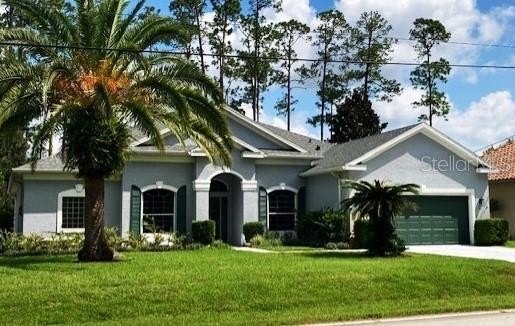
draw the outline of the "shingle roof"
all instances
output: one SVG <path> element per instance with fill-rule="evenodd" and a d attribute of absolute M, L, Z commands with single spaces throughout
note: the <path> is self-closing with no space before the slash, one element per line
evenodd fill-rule
<path fill-rule="evenodd" d="M 48 158 L 43 158 L 37 161 L 34 171 L 35 170 L 42 172 L 60 172 L 64 171 L 64 165 L 61 159 L 57 157 L 46 157 Z M 32 171 L 31 162 L 13 169 L 15 172 L 19 172 Z"/>
<path fill-rule="evenodd" d="M 259 124 L 281 137 L 289 141 L 306 150 L 308 153 L 301 153 L 307 156 L 318 156 L 322 157 L 325 152 L 334 145 L 330 143 L 322 141 L 303 135 L 289 131 L 273 126 L 263 123 L 259 123 Z M 283 154 L 287 155 L 288 153 L 298 155 L 298 151 L 274 150 L 267 151 L 271 154 Z"/>
<path fill-rule="evenodd" d="M 358 139 L 332 146 L 325 154 L 323 158 L 316 162 L 316 166 L 305 172 L 307 173 L 320 173 L 328 169 L 340 167 L 367 153 L 368 152 L 400 135 L 413 128 L 419 125 L 419 124 L 409 126 L 405 127 Z"/>
<path fill-rule="evenodd" d="M 515 180 L 515 140 L 509 140 L 504 144 L 496 148 L 491 149 L 486 151 L 482 157 L 482 159 L 490 163 L 495 167 L 496 167 L 497 171 L 493 173 L 489 173 L 488 177 L 489 181 L 506 181 Z"/>

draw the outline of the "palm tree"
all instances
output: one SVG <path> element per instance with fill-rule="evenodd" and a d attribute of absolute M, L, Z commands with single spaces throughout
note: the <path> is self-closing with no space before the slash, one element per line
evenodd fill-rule
<path fill-rule="evenodd" d="M 395 233 L 395 218 L 402 213 L 403 209 L 409 206 L 413 206 L 404 195 L 409 194 L 418 194 L 419 186 L 415 184 L 402 184 L 396 185 L 383 181 L 376 180 L 372 183 L 365 181 L 356 181 L 348 180 L 344 182 L 344 187 L 354 190 L 354 195 L 342 201 L 343 208 L 351 214 L 359 219 L 369 219 L 371 230 L 371 239 L 369 239 L 369 252 L 374 255 L 384 256 L 388 254 L 395 254 L 399 253 L 395 244 L 397 240 Z"/>
<path fill-rule="evenodd" d="M 143 17 L 139 14 L 145 3 L 141 0 L 129 11 L 129 0 L 75 0 L 71 13 L 25 0 L 7 0 L 3 2 L 17 9 L 24 18 L 31 22 L 30 27 L 0 30 L 0 41 L 14 43 L 25 51 L 27 60 L 21 61 L 14 60 L 0 67 L 0 130 L 24 126 L 31 122 L 37 125 L 31 157 L 35 160 L 54 135 L 61 135 L 63 161 L 67 170 L 76 171 L 78 177 L 83 178 L 85 187 L 85 242 L 78 255 L 81 261 L 110 260 L 114 257 L 104 235 L 104 182 L 106 178 L 121 171 L 130 153 L 130 128 L 138 128 L 161 150 L 165 149 L 160 129 L 167 127 L 181 142 L 191 137 L 204 151 L 213 163 L 230 164 L 231 139 L 223 111 L 221 95 L 216 84 L 208 78 L 192 63 L 182 58 L 166 55 L 151 54 L 141 51 L 178 38 L 182 29 L 169 18 L 152 15 Z"/>

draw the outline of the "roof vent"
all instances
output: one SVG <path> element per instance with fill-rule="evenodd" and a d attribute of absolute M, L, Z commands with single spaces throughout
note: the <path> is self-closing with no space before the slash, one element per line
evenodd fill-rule
<path fill-rule="evenodd" d="M 315 150 L 319 151 L 320 149 L 320 145 L 317 145 L 315 149 Z"/>

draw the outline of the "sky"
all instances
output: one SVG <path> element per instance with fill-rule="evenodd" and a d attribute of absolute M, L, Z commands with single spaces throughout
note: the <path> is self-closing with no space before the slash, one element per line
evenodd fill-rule
<path fill-rule="evenodd" d="M 440 20 L 452 34 L 451 41 L 484 44 L 494 44 L 513 45 L 513 47 L 479 46 L 450 44 L 442 44 L 435 50 L 435 57 L 442 56 L 453 64 L 494 65 L 515 66 L 515 0 L 310 0 L 283 0 L 283 10 L 280 14 L 271 10 L 265 13 L 266 19 L 273 22 L 285 21 L 294 18 L 313 27 L 317 24 L 316 14 L 321 11 L 338 8 L 352 25 L 363 11 L 378 11 L 387 19 L 393 28 L 391 35 L 400 38 L 407 38 L 413 21 L 419 17 L 431 18 Z M 438 118 L 434 121 L 433 126 L 474 151 L 511 136 L 515 135 L 515 69 L 453 68 L 449 77 L 448 83 L 442 86 L 451 104 L 451 112 L 446 120 Z M 388 122 L 388 130 L 416 123 L 419 115 L 425 113 L 425 109 L 414 109 L 411 103 L 418 99 L 420 92 L 412 87 L 409 81 L 409 74 L 413 67 L 401 66 L 389 66 L 384 69 L 385 76 L 395 78 L 402 84 L 403 92 L 388 103 L 374 101 L 373 106 L 384 122 Z M 300 100 L 292 116 L 292 130 L 318 139 L 319 130 L 306 124 L 306 119 L 316 113 L 316 97 L 311 89 L 297 89 L 294 95 Z M 285 118 L 276 114 L 274 104 L 282 93 L 281 89 L 273 88 L 265 94 L 264 107 L 260 120 L 285 129 Z M 418 62 L 410 41 L 400 40 L 394 47 L 391 61 L 406 62 Z M 161 9 L 161 14 L 168 14 L 168 0 L 147 0 L 147 4 Z M 313 51 L 308 41 L 298 45 L 299 57 L 313 57 Z M 206 12 L 206 20 L 212 17 L 212 13 Z M 237 32 L 233 34 L 236 45 L 238 36 Z"/>

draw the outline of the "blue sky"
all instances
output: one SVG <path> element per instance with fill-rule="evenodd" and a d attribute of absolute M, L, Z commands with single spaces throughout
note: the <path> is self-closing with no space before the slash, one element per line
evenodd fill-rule
<path fill-rule="evenodd" d="M 488 44 L 515 44 L 515 1 L 501 0 L 399 0 L 391 1 L 375 0 L 283 0 L 283 12 L 279 14 L 270 12 L 266 14 L 267 20 L 275 22 L 294 18 L 312 26 L 316 25 L 316 12 L 336 8 L 342 11 L 349 22 L 355 21 L 362 11 L 376 10 L 383 14 L 393 26 L 392 36 L 407 37 L 413 20 L 418 17 L 440 19 L 452 34 L 452 41 Z M 447 121 L 440 119 L 435 122 L 434 126 L 474 150 L 503 138 L 515 135 L 515 70 L 455 68 L 452 72 L 448 83 L 443 87 L 452 103 L 452 111 Z M 409 73 L 412 67 L 392 67 L 385 70 L 386 75 L 397 78 L 402 84 L 405 91 L 390 103 L 374 103 L 374 107 L 384 121 L 389 122 L 389 129 L 417 122 L 417 118 L 421 112 L 412 108 L 411 103 L 420 95 L 409 84 Z M 447 44 L 438 47 L 437 53 L 453 63 L 460 64 L 498 65 L 515 66 L 515 48 L 488 47 Z M 305 124 L 306 118 L 315 113 L 315 95 L 309 90 L 297 90 L 296 95 L 300 100 L 293 117 L 294 130 L 298 132 L 316 137 L 319 131 Z M 280 127 L 285 127 L 284 118 L 276 116 L 273 105 L 281 93 L 281 89 L 273 89 L 265 94 L 264 109 L 262 120 Z M 393 54 L 394 61 L 411 62 L 416 61 L 409 42 L 400 40 Z M 160 8 L 163 14 L 168 14 L 169 1 L 157 0 L 147 0 L 147 4 Z M 303 56 L 309 56 L 309 44 L 302 44 L 301 48 Z"/>

